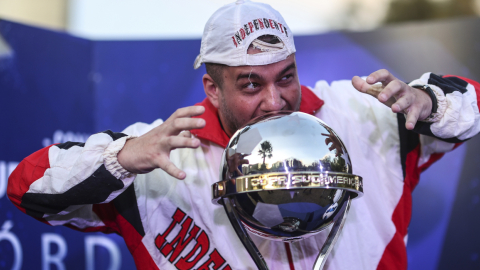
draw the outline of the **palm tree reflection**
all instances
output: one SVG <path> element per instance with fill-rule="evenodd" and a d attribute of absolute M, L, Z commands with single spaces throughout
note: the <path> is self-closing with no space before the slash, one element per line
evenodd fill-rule
<path fill-rule="evenodd" d="M 260 155 L 263 159 L 263 166 L 265 166 L 265 158 L 272 158 L 273 154 L 272 155 L 273 149 L 273 148 L 270 142 L 269 141 L 265 141 L 261 143 L 261 149 L 258 150 L 258 155 Z"/>

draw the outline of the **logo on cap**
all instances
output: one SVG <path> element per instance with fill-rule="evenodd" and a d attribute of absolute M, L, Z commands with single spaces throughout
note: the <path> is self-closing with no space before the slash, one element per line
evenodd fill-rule
<path fill-rule="evenodd" d="M 263 29 L 275 29 L 282 33 L 288 38 L 288 33 L 286 27 L 280 23 L 272 19 L 261 18 L 259 19 L 255 19 L 251 21 L 246 24 L 235 33 L 232 37 L 233 42 L 236 47 L 241 44 L 246 37 L 247 36 L 256 31 Z"/>

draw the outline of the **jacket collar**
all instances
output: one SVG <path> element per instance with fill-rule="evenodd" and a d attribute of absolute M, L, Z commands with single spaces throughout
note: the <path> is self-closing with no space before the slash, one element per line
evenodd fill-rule
<path fill-rule="evenodd" d="M 195 118 L 203 118 L 206 122 L 205 128 L 191 130 L 191 133 L 197 137 L 217 144 L 225 148 L 227 146 L 230 139 L 224 131 L 221 126 L 218 116 L 218 111 L 208 99 L 209 98 L 205 98 L 202 102 L 195 104 L 205 107 L 205 112 L 201 115 Z M 301 88 L 302 95 L 301 99 L 300 110 L 302 112 L 314 115 L 321 107 L 324 103 L 324 101 L 320 99 L 307 87 L 302 85 Z"/>

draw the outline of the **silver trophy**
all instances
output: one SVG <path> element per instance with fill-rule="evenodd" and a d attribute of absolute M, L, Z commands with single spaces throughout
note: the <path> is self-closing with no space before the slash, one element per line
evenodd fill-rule
<path fill-rule="evenodd" d="M 352 165 L 345 146 L 336 133 L 327 125 L 316 117 L 300 112 L 275 112 L 256 118 L 233 135 L 223 154 L 220 170 L 220 181 L 212 185 L 213 203 L 223 205 L 231 223 L 237 234 L 259 269 L 268 269 L 267 265 L 257 248 L 250 238 L 248 232 L 272 240 L 291 242 L 304 239 L 330 227 L 330 232 L 318 256 L 313 269 L 322 269 L 328 256 L 334 245 L 345 222 L 352 199 L 363 195 L 363 182 L 361 177 L 352 174 Z"/>

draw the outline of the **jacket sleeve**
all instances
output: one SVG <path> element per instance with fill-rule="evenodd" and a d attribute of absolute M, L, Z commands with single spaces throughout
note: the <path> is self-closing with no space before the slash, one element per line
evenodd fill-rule
<path fill-rule="evenodd" d="M 85 143 L 68 142 L 49 146 L 34 153 L 23 160 L 9 177 L 7 192 L 10 199 L 21 211 L 45 223 L 52 225 L 64 225 L 85 231 L 94 231 L 113 232 L 111 227 L 104 216 L 113 210 L 111 202 L 131 185 L 135 177 L 120 166 L 116 159 L 116 154 L 121 150 L 127 139 L 143 134 L 156 125 L 137 124 L 129 127 L 122 133 L 107 131 L 90 136 Z"/>
<path fill-rule="evenodd" d="M 438 155 L 453 149 L 463 142 L 478 134 L 480 130 L 480 115 L 479 111 L 480 91 L 480 84 L 472 80 L 462 77 L 449 75 L 445 76 L 441 76 L 431 73 L 425 73 L 421 78 L 410 83 L 410 85 L 419 84 L 426 84 L 432 89 L 436 97 L 437 111 L 432 121 L 425 122 L 419 121 L 413 130 L 420 135 L 421 153 L 419 164 L 430 163 L 432 158 L 439 159 Z"/>
<path fill-rule="evenodd" d="M 437 112 L 432 122 L 419 122 L 415 127 L 414 131 L 421 134 L 437 138 L 444 141 L 452 143 L 456 143 L 465 141 L 477 134 L 480 130 L 480 116 L 478 103 L 480 94 L 480 84 L 474 81 L 464 78 L 456 76 L 439 76 L 432 73 L 426 73 L 419 79 L 409 84 L 428 84 L 432 89 L 435 94 L 437 101 Z"/>

